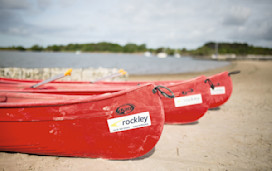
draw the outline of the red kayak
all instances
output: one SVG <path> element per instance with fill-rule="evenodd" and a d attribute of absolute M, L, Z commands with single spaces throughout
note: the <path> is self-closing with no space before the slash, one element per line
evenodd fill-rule
<path fill-rule="evenodd" d="M 240 73 L 240 71 L 235 71 L 233 72 L 225 72 L 219 73 L 215 75 L 208 77 L 204 82 L 210 85 L 210 93 L 211 95 L 208 101 L 209 101 L 209 108 L 215 108 L 220 106 L 227 102 L 231 95 L 233 88 L 232 80 L 230 75 Z"/>
<path fill-rule="evenodd" d="M 205 83 L 210 85 L 210 95 L 208 99 L 209 108 L 215 108 L 220 106 L 227 102 L 231 95 L 232 94 L 233 86 L 231 75 L 240 73 L 240 71 L 226 72 L 219 73 L 208 77 L 206 78 Z M 147 83 L 145 82 L 129 82 L 125 81 L 127 82 L 98 82 L 94 84 L 105 85 L 114 86 L 114 85 L 118 86 L 127 85 L 135 85 L 141 83 Z M 167 86 L 172 84 L 174 83 L 183 82 L 185 81 L 176 80 L 174 81 L 155 81 L 151 82 L 157 85 L 163 85 Z M 72 83 L 70 82 L 64 82 L 67 83 Z M 83 83 L 85 82 L 81 82 L 79 83 Z M 0 81 L 1 83 L 1 78 Z"/>
<path fill-rule="evenodd" d="M 159 139 L 163 129 L 164 119 L 164 113 L 160 97 L 153 93 L 159 88 L 154 88 L 154 84 L 147 84 L 113 93 L 91 96 L 76 96 L 54 95 L 34 93 L 22 93 L 6 92 L 0 91 L 0 151 L 7 151 L 27 153 L 43 155 L 70 156 L 115 159 L 129 159 L 141 156 L 152 150 Z"/>
<path fill-rule="evenodd" d="M 209 85 L 205 84 L 206 77 L 202 76 L 201 77 L 178 83 L 173 83 L 168 85 L 167 87 L 171 89 L 174 93 L 175 97 L 174 99 L 165 99 L 167 98 L 162 99 L 163 105 L 164 105 L 165 115 L 165 122 L 168 123 L 177 123 L 175 124 L 184 123 L 189 123 L 194 122 L 200 119 L 207 111 L 209 107 L 209 103 L 208 100 L 210 96 L 209 89 Z"/>
<path fill-rule="evenodd" d="M 165 85 L 173 91 L 175 98 L 173 99 L 168 99 L 164 98 L 162 99 L 165 112 L 165 123 L 175 123 L 179 124 L 195 122 L 201 118 L 209 108 L 209 102 L 208 102 L 210 94 L 209 84 L 205 84 L 206 76 L 201 76 L 196 78 L 189 80 L 181 82 L 159 82 Z M 140 82 L 128 82 L 124 84 L 118 83 L 109 83 L 89 84 L 83 83 L 79 84 L 75 83 L 50 83 L 43 85 L 38 88 L 30 88 L 33 83 L 29 83 L 29 81 L 21 82 L 14 80 L 10 79 L 9 82 L 6 78 L 5 83 L 0 83 L 0 90 L 4 91 L 15 92 L 27 92 L 63 94 L 91 95 L 101 93 L 114 92 L 133 87 L 138 86 Z M 144 84 L 141 81 L 140 84 Z"/>
<path fill-rule="evenodd" d="M 233 87 L 233 85 L 231 77 L 232 74 L 237 74 L 241 72 L 239 71 L 234 71 L 232 72 L 224 72 L 216 74 L 206 78 L 205 83 L 210 85 L 210 94 L 208 100 L 209 108 L 216 108 L 222 105 L 227 102 L 230 97 L 232 93 Z M 146 83 L 144 82 L 98 82 L 94 84 L 105 85 L 114 86 L 114 85 L 118 86 L 127 85 L 135 85 L 141 83 Z M 185 82 L 183 81 L 153 81 L 154 84 L 159 85 L 163 85 L 168 86 L 172 84 L 180 82 Z M 70 82 L 65 82 L 68 83 Z"/>
<path fill-rule="evenodd" d="M 52 94 L 73 95 L 97 95 L 107 93 L 117 92 L 126 89 L 135 87 L 135 85 L 117 85 L 113 86 L 109 85 L 104 85 L 106 86 L 94 84 L 85 84 L 69 83 L 71 84 L 63 83 L 48 83 L 37 88 L 32 88 L 33 83 L 19 83 L 1 82 L 0 80 L 0 90 L 5 91 L 18 92 L 41 93 Z"/>
<path fill-rule="evenodd" d="M 27 90 L 30 92 L 51 93 L 58 94 L 73 94 L 82 95 L 95 94 L 99 94 L 107 92 L 115 92 L 123 89 L 129 87 L 141 84 L 148 83 L 146 82 L 133 81 L 115 82 L 100 82 L 92 83 L 88 82 L 70 81 L 54 81 L 54 84 L 50 83 L 42 86 L 37 89 Z M 223 104 L 228 100 L 231 95 L 233 87 L 232 82 L 230 75 L 239 73 L 241 71 L 236 71 L 232 72 L 224 72 L 208 77 L 205 83 L 210 85 L 211 89 L 210 90 L 210 96 L 208 102 L 210 108 L 214 108 L 218 107 Z M 29 83 L 29 87 L 36 83 L 41 82 L 41 80 L 27 80 L 4 78 L 0 78 L 0 87 L 2 82 L 2 87 L 7 85 L 3 85 L 3 83 L 8 83 L 12 84 L 17 83 Z M 157 85 L 163 85 L 168 86 L 172 84 L 183 82 L 179 80 L 177 81 L 150 81 Z"/>

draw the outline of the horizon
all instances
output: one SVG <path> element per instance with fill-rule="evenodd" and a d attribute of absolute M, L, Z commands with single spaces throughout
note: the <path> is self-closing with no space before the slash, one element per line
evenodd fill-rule
<path fill-rule="evenodd" d="M 124 45 L 131 42 L 138 44 L 145 44 L 149 48 L 169 47 L 175 49 L 180 48 L 195 49 L 203 45 L 207 42 L 231 42 L 246 43 L 253 46 L 268 48 L 272 48 L 272 23 L 270 20 L 272 16 L 272 1 L 268 0 L 255 1 L 251 0 L 246 1 L 240 0 L 224 0 L 220 1 L 208 0 L 197 0 L 188 2 L 184 0 L 171 0 L 166 2 L 161 0 L 143 1 L 134 1 L 130 0 L 126 1 L 118 0 L 114 1 L 104 0 L 98 2 L 90 1 L 84 1 L 76 2 L 69 0 L 51 1 L 53 0 L 41 0 L 37 1 L 29 0 L 0 0 L 0 19 L 1 23 L 0 30 L 0 47 L 17 46 L 30 47 L 36 44 L 43 47 L 51 45 L 84 44 L 91 42 L 95 43 L 104 42 L 109 42 Z"/>
<path fill-rule="evenodd" d="M 117 44 L 123 47 L 127 44 L 120 44 L 112 42 L 107 42 L 103 41 L 101 42 L 95 42 L 81 43 L 77 43 L 59 44 L 51 44 L 43 46 L 37 43 L 27 47 L 21 45 L 15 46 L 17 45 L 5 46 L 0 46 L 0 48 L 7 48 L 20 47 L 20 46 L 26 49 L 29 49 L 33 47 L 34 46 L 38 45 L 40 47 L 44 48 L 44 49 L 49 47 L 50 46 L 55 46 L 53 45 L 60 46 L 68 46 L 70 44 L 76 44 L 80 45 L 87 44 L 95 44 L 104 43 Z M 248 46 L 252 46 L 256 48 L 265 48 L 272 49 L 272 48 L 268 47 L 258 46 L 253 45 L 246 42 L 217 42 L 209 41 L 204 43 L 198 47 L 190 49 L 188 49 L 184 47 L 177 48 L 173 48 L 168 46 L 167 47 L 163 47 L 149 48 L 147 44 L 143 43 L 146 47 L 146 49 L 156 49 L 163 48 L 168 49 L 166 48 L 180 50 L 184 49 L 189 50 L 195 50 L 199 48 L 204 46 L 205 44 L 210 43 L 216 43 L 220 45 L 221 44 L 247 44 Z M 141 45 L 143 44 L 138 44 L 131 42 L 127 43 L 128 44 L 132 44 Z"/>

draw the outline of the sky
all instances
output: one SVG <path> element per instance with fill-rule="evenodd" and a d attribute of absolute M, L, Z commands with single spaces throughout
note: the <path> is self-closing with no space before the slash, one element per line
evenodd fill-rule
<path fill-rule="evenodd" d="M 219 42 L 230 42 L 247 43 L 251 45 L 272 48 L 272 0 L 162 0 L 55 0 L 0 0 L 0 46 L 4 47 L 9 46 L 19 46 L 30 47 L 36 44 L 46 47 L 46 46 L 55 44 L 84 43 L 96 43 L 104 41 L 124 45 L 127 43 L 146 44 L 147 48 L 156 48 L 163 47 L 195 49 L 210 41 Z"/>

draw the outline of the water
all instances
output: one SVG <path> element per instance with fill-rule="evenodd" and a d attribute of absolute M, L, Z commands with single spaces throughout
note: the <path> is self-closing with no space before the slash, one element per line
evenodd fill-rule
<path fill-rule="evenodd" d="M 161 59 L 156 57 L 145 57 L 144 55 L 136 54 L 130 54 L 96 53 L 83 53 L 79 54 L 73 53 L 63 53 L 41 52 L 43 53 L 35 52 L 22 52 L 0 51 L 0 67 L 11 67 L 34 68 L 56 68 L 96 68 L 100 67 L 107 68 L 122 68 L 126 70 L 129 74 L 171 74 L 178 73 L 195 72 L 207 70 L 225 66 L 229 64 L 229 62 L 216 61 L 208 60 L 204 60 L 194 59 L 190 57 L 184 57 L 178 58 L 170 57 Z"/>

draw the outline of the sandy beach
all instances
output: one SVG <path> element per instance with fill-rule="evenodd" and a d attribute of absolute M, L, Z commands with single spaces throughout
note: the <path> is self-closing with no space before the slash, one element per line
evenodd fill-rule
<path fill-rule="evenodd" d="M 199 73 L 167 75 L 130 76 L 128 80 L 180 80 L 192 78 L 202 74 L 209 76 L 224 71 L 242 70 L 240 74 L 232 76 L 234 89 L 231 97 L 228 102 L 216 110 L 209 110 L 197 123 L 182 125 L 165 125 L 161 138 L 155 148 L 147 155 L 138 159 L 121 161 L 115 161 L 100 159 L 65 157 L 45 156 L 41 156 L 17 153 L 12 153 L 0 152 L 0 171 L 27 170 L 39 170 L 43 171 L 54 170 L 62 171 L 75 170 L 112 170 L 116 171 L 125 170 L 154 170 L 158 171 L 163 170 L 263 170 L 272 170 L 272 75 L 272 61 L 234 61 L 232 64 L 226 67 Z"/>

